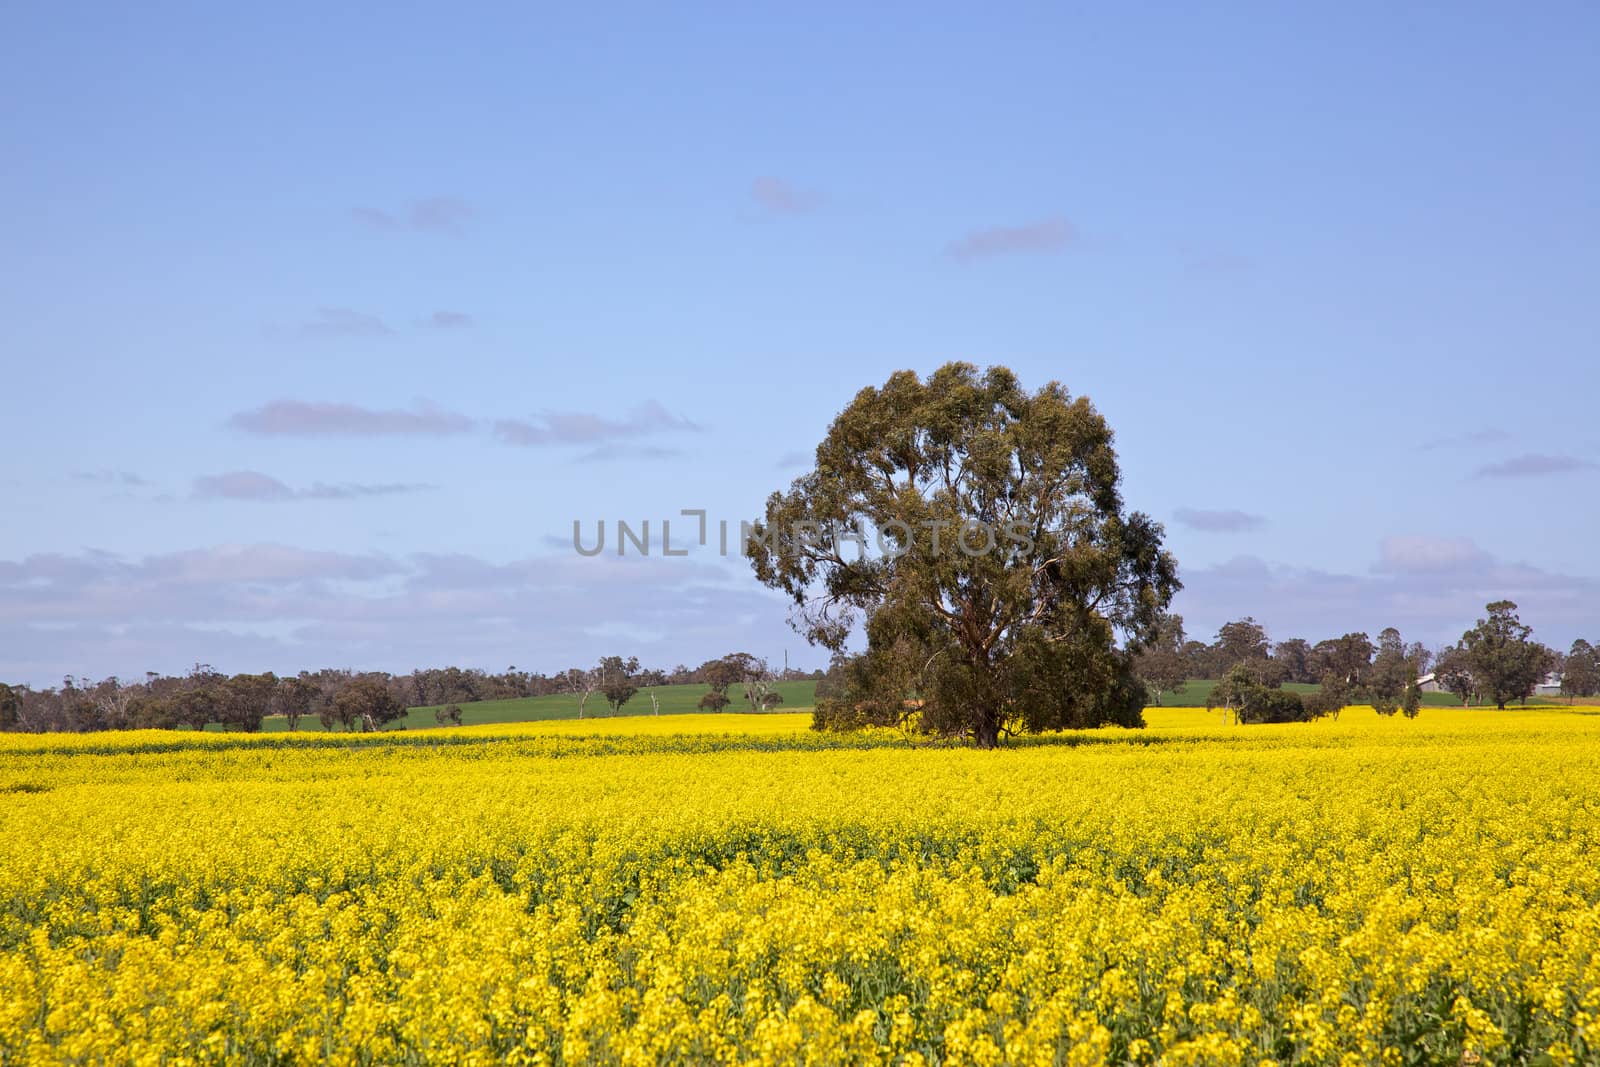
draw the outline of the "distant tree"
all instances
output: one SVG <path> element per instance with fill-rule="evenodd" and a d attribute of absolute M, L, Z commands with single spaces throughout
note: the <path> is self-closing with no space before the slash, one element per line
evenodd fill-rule
<path fill-rule="evenodd" d="M 91 687 L 86 687 L 87 694 L 94 705 L 98 729 L 125 729 L 132 725 L 131 707 L 143 691 L 138 685 L 124 685 L 117 677 L 112 676 Z"/>
<path fill-rule="evenodd" d="M 127 714 L 127 727 L 134 729 L 171 729 L 177 724 L 172 718 L 166 700 L 152 693 L 145 687 L 138 687 L 138 691 L 128 705 Z"/>
<path fill-rule="evenodd" d="M 1272 684 L 1260 674 L 1258 661 L 1252 663 L 1247 661 L 1235 665 L 1213 689 L 1208 698 L 1207 709 L 1222 707 L 1232 712 L 1235 722 L 1243 724 L 1294 722 L 1305 721 L 1307 717 L 1305 706 L 1300 696 Z"/>
<path fill-rule="evenodd" d="M 1218 678 L 1222 672 L 1217 669 L 1217 662 L 1214 648 L 1202 641 L 1191 639 L 1185 642 L 1182 648 L 1182 654 L 1186 667 L 1187 678 L 1208 680 Z"/>
<path fill-rule="evenodd" d="M 63 678 L 63 684 L 57 698 L 59 724 L 56 728 L 77 732 L 84 732 L 105 728 L 91 690 L 93 686 L 89 679 L 76 679 L 69 675 Z"/>
<path fill-rule="evenodd" d="M 750 658 L 745 653 L 736 653 L 708 661 L 698 669 L 699 679 L 713 691 L 726 694 L 729 688 L 741 680 L 744 673 L 743 660 Z"/>
<path fill-rule="evenodd" d="M 220 685 L 218 708 L 220 721 L 234 729 L 252 733 L 260 731 L 264 718 L 271 708 L 278 685 L 278 679 L 271 673 L 259 674 L 238 674 Z"/>
<path fill-rule="evenodd" d="M 406 712 L 405 704 L 391 693 L 387 685 L 377 677 L 363 676 L 352 680 L 340 688 L 334 700 L 335 715 L 348 729 L 358 725 L 363 732 L 374 731 L 404 716 Z"/>
<path fill-rule="evenodd" d="M 733 658 L 740 664 L 742 675 L 740 680 L 743 692 L 752 712 L 764 710 L 774 705 L 768 702 L 778 695 L 775 686 L 775 678 L 766 661 L 744 653 L 737 653 Z"/>
<path fill-rule="evenodd" d="M 1251 661 L 1252 665 L 1264 679 L 1273 687 L 1280 687 L 1289 680 L 1287 668 L 1282 662 L 1270 657 L 1265 659 Z"/>
<path fill-rule="evenodd" d="M 1348 687 L 1336 676 L 1330 673 L 1324 676 L 1317 690 L 1302 695 L 1302 706 L 1308 719 L 1314 719 L 1326 716 L 1337 720 L 1345 707 L 1350 704 L 1350 693 Z"/>
<path fill-rule="evenodd" d="M 1433 672 L 1437 683 L 1441 689 L 1456 696 L 1464 707 L 1469 704 L 1476 691 L 1470 660 L 1464 645 L 1451 645 L 1443 648 L 1435 655 Z"/>
<path fill-rule="evenodd" d="M 218 692 L 213 686 L 187 689 L 173 696 L 169 701 L 172 719 L 175 725 L 187 726 L 194 730 L 203 730 L 207 724 L 217 719 Z"/>
<path fill-rule="evenodd" d="M 1401 710 L 1407 719 L 1414 719 L 1419 716 L 1422 704 L 1422 690 L 1418 681 L 1414 678 L 1407 685 L 1401 699 Z"/>
<path fill-rule="evenodd" d="M 302 671 L 298 677 L 314 686 L 317 692 L 312 702 L 311 709 L 325 730 L 332 730 L 337 723 L 349 729 L 353 723 L 343 721 L 334 703 L 339 691 L 355 677 L 351 670 L 323 669 L 315 672 Z"/>
<path fill-rule="evenodd" d="M 19 722 L 19 713 L 21 706 L 21 697 L 8 685 L 0 682 L 0 731 L 14 730 Z"/>
<path fill-rule="evenodd" d="M 949 362 L 924 380 L 908 370 L 894 373 L 882 387 L 863 389 L 834 421 L 815 453 L 815 467 L 768 500 L 765 515 L 744 544 L 757 579 L 792 597 L 796 623 L 808 639 L 838 652 L 861 621 L 868 644 L 858 685 L 817 720 L 845 726 L 897 722 L 907 699 L 919 699 L 919 724 L 926 732 L 969 738 L 982 749 L 998 745 L 1003 734 L 1108 724 L 1140 725 L 1147 695 L 1133 673 L 1133 648 L 1154 636 L 1154 627 L 1180 585 L 1159 524 L 1140 512 L 1125 511 L 1111 429 L 1086 398 L 1074 398 L 1056 381 L 1029 394 L 1009 369 Z M 886 538 L 882 554 L 869 553 L 855 537 L 863 530 Z"/>
<path fill-rule="evenodd" d="M 769 710 L 781 706 L 783 701 L 781 693 L 774 689 L 765 693 L 760 698 L 761 710 Z"/>
<path fill-rule="evenodd" d="M 601 677 L 600 689 L 614 715 L 638 692 L 637 676 L 640 664 L 636 657 L 608 656 L 601 659 L 598 666 Z"/>
<path fill-rule="evenodd" d="M 1161 695 L 1165 692 L 1176 694 L 1181 692 L 1188 677 L 1188 666 L 1184 654 L 1185 639 L 1182 616 L 1167 615 L 1158 624 L 1153 639 L 1136 653 L 1135 674 L 1153 695 L 1157 704 L 1161 703 Z"/>
<path fill-rule="evenodd" d="M 584 669 L 572 668 L 562 673 L 558 680 L 561 691 L 579 696 L 578 719 L 584 718 L 588 699 L 597 691 L 602 683 L 602 675 L 599 669 Z"/>
<path fill-rule="evenodd" d="M 277 712 L 285 717 L 288 730 L 296 731 L 302 717 L 309 713 L 320 692 L 319 687 L 305 677 L 288 677 L 280 680 L 274 699 L 274 706 Z"/>
<path fill-rule="evenodd" d="M 841 651 L 831 654 L 828 668 L 820 673 L 814 692 L 814 697 L 817 702 L 839 701 L 845 697 L 848 687 L 845 673 L 848 663 L 852 657 L 847 653 Z"/>
<path fill-rule="evenodd" d="M 441 726 L 449 725 L 458 726 L 462 725 L 462 710 L 456 703 L 436 709 L 435 714 L 436 723 Z"/>
<path fill-rule="evenodd" d="M 1562 674 L 1561 692 L 1570 699 L 1591 697 L 1600 694 L 1600 651 L 1582 638 L 1575 640 L 1567 655 Z"/>
<path fill-rule="evenodd" d="M 196 663 L 181 682 L 182 688 L 176 693 L 172 703 L 172 716 L 176 724 L 189 726 L 193 730 L 202 730 L 211 722 L 221 720 L 222 687 L 228 678 L 206 664 Z"/>
<path fill-rule="evenodd" d="M 725 693 L 712 689 L 703 695 L 698 702 L 698 707 L 703 710 L 714 712 L 721 712 L 731 701 Z"/>
<path fill-rule="evenodd" d="M 1346 634 L 1339 638 L 1319 642 L 1314 648 L 1314 660 L 1319 676 L 1325 677 L 1331 675 L 1350 691 L 1357 691 L 1364 687 L 1375 649 L 1365 632 Z"/>
<path fill-rule="evenodd" d="M 1269 658 L 1270 644 L 1265 628 L 1250 616 L 1240 620 L 1224 624 L 1218 631 L 1215 646 L 1218 666 L 1225 673 L 1238 664 L 1264 661 Z"/>
<path fill-rule="evenodd" d="M 1391 627 L 1380 632 L 1376 654 L 1368 670 L 1362 693 L 1379 714 L 1388 716 L 1400 711 L 1410 688 L 1416 683 L 1418 675 L 1415 660 L 1411 658 L 1399 631 Z"/>
<path fill-rule="evenodd" d="M 1272 650 L 1272 659 L 1283 667 L 1285 682 L 1302 683 L 1314 683 L 1318 677 L 1313 667 L 1312 647 L 1308 641 L 1298 638 L 1293 638 L 1277 643 Z"/>
<path fill-rule="evenodd" d="M 1479 692 L 1503 710 L 1510 700 L 1523 700 L 1532 695 L 1549 670 L 1549 650 L 1531 639 L 1532 628 L 1520 621 L 1514 601 L 1502 600 L 1487 605 L 1488 615 L 1463 635 L 1462 642 L 1470 671 Z"/>

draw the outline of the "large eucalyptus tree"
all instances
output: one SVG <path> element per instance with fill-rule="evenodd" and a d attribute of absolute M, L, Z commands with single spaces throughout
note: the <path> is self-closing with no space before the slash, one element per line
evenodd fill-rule
<path fill-rule="evenodd" d="M 1140 725 L 1147 694 L 1135 676 L 1134 653 L 1153 636 L 1179 583 L 1159 525 L 1143 513 L 1124 511 L 1111 429 L 1089 401 L 1052 382 L 1029 394 L 1007 368 L 949 363 L 924 380 L 911 372 L 897 372 L 880 388 L 864 388 L 834 422 L 816 452 L 815 468 L 768 501 L 764 520 L 751 529 L 744 545 L 758 579 L 793 598 L 795 627 L 813 642 L 839 651 L 857 623 L 864 622 L 868 650 L 845 665 L 843 695 L 818 701 L 817 722 L 823 726 L 901 723 L 994 747 L 1005 733 L 1116 724 Z"/>

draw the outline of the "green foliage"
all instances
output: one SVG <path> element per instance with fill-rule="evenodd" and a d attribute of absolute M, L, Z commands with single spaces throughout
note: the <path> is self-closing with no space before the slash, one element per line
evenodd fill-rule
<path fill-rule="evenodd" d="M 340 689 L 333 702 L 334 715 L 348 728 L 359 727 L 363 732 L 375 730 L 405 715 L 405 706 L 380 679 L 370 677 L 360 677 L 352 680 Z"/>
<path fill-rule="evenodd" d="M 757 712 L 769 709 L 768 697 L 775 693 L 776 680 L 765 660 L 746 652 L 735 652 L 723 658 L 724 672 L 720 674 L 714 673 L 715 677 L 732 677 L 739 684 L 751 711 Z"/>
<path fill-rule="evenodd" d="M 1414 684 L 1418 674 L 1415 662 L 1408 657 L 1406 647 L 1398 631 L 1388 627 L 1380 634 L 1377 652 L 1367 672 L 1362 693 L 1380 715 L 1390 716 L 1400 711 L 1408 690 Z"/>
<path fill-rule="evenodd" d="M 0 730 L 10 730 L 17 724 L 19 712 L 21 707 L 21 699 L 9 685 L 0 682 Z"/>
<path fill-rule="evenodd" d="M 600 659 L 601 684 L 600 689 L 614 715 L 638 692 L 637 677 L 640 663 L 636 657 L 608 656 Z"/>
<path fill-rule="evenodd" d="M 1301 694 L 1302 708 L 1308 721 L 1326 716 L 1337 719 L 1349 702 L 1348 693 L 1343 684 L 1330 676 L 1324 684 L 1312 692 Z"/>
<path fill-rule="evenodd" d="M 1183 690 L 1189 673 L 1184 654 L 1185 639 L 1182 616 L 1168 615 L 1159 622 L 1154 637 L 1136 653 L 1135 673 L 1159 704 L 1163 692 L 1178 694 Z"/>
<path fill-rule="evenodd" d="M 1532 628 L 1522 622 L 1516 613 L 1517 605 L 1510 601 L 1498 601 L 1487 605 L 1488 615 L 1462 636 L 1466 664 L 1477 690 L 1502 710 L 1509 701 L 1530 697 L 1551 666 L 1550 651 L 1531 639 Z"/>
<path fill-rule="evenodd" d="M 1356 690 L 1365 685 L 1375 650 L 1366 632 L 1346 633 L 1339 638 L 1319 642 L 1312 651 L 1324 677 L 1332 676 L 1349 690 Z"/>
<path fill-rule="evenodd" d="M 1568 697 L 1588 697 L 1600 694 L 1600 651 L 1585 640 L 1579 638 L 1573 644 L 1566 658 L 1562 679 L 1561 692 Z"/>
<path fill-rule="evenodd" d="M 284 716 L 288 730 L 297 730 L 300 719 L 309 712 L 320 695 L 320 688 L 305 677 L 291 677 L 280 680 L 274 700 L 274 706 L 278 714 Z"/>
<path fill-rule="evenodd" d="M 1236 722 L 1243 724 L 1297 722 L 1306 721 L 1310 716 L 1301 695 L 1283 689 L 1263 675 L 1257 663 L 1246 662 L 1235 665 L 1213 690 L 1208 700 L 1207 709 L 1222 707 L 1231 711 Z"/>
<path fill-rule="evenodd" d="M 195 730 L 203 730 L 207 724 L 219 718 L 218 711 L 218 689 L 213 686 L 202 686 L 175 693 L 168 702 L 168 717 L 174 726 L 183 725 Z"/>
<path fill-rule="evenodd" d="M 1422 706 L 1422 689 L 1414 678 L 1406 687 L 1401 702 L 1401 709 L 1407 719 L 1414 719 L 1418 717 Z"/>
<path fill-rule="evenodd" d="M 246 732 L 259 732 L 273 702 L 279 681 L 272 673 L 236 675 L 219 685 L 217 703 L 218 719 L 228 727 Z"/>
<path fill-rule="evenodd" d="M 1086 398 L 1071 398 L 1057 382 L 1029 395 L 1005 367 L 980 373 L 969 363 L 950 363 L 923 381 L 911 372 L 897 372 L 880 388 L 863 389 L 834 422 L 816 453 L 816 467 L 770 500 L 746 550 L 758 579 L 793 598 L 797 628 L 810 640 L 837 651 L 864 617 L 868 652 L 849 666 L 845 695 L 818 702 L 817 725 L 902 724 L 992 747 L 1008 732 L 1141 723 L 1146 691 L 1135 675 L 1133 650 L 1152 640 L 1179 581 L 1159 523 L 1123 507 L 1111 430 Z M 888 552 L 869 552 L 849 531 L 892 538 Z M 961 532 L 976 531 L 976 551 L 962 547 Z"/>
<path fill-rule="evenodd" d="M 1286 683 L 1316 683 L 1318 676 L 1315 671 L 1313 649 L 1309 642 L 1300 638 L 1293 638 L 1278 643 L 1273 648 L 1272 659 L 1282 665 Z"/>
<path fill-rule="evenodd" d="M 1266 661 L 1269 657 L 1270 645 L 1265 628 L 1250 616 L 1241 620 L 1226 623 L 1219 629 L 1215 646 L 1215 662 L 1224 674 L 1240 663 Z"/>
<path fill-rule="evenodd" d="M 730 656 L 708 661 L 701 667 L 699 673 L 712 691 L 725 695 L 730 686 L 742 680 L 744 673 L 744 665 L 737 657 L 744 654 L 737 654 Z"/>
<path fill-rule="evenodd" d="M 1476 692 L 1469 659 L 1464 645 L 1451 645 L 1441 650 L 1434 665 L 1435 680 L 1441 689 L 1457 697 L 1464 707 L 1468 704 Z"/>

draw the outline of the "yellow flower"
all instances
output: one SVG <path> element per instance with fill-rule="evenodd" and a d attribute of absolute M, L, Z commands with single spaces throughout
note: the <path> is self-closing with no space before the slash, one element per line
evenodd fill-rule
<path fill-rule="evenodd" d="M 1431 710 L 1414 722 L 1348 711 L 1335 723 L 1237 728 L 1194 710 L 1150 709 L 1150 728 L 1024 743 L 999 752 L 909 748 L 896 737 L 815 735 L 804 716 L 692 716 L 523 724 L 362 737 L 143 733 L 0 738 L 0 1063 L 448 1062 L 452 1063 L 1355 1064 L 1402 1062 L 1419 1047 L 1438 1062 L 1600 1061 L 1600 808 L 1600 714 Z"/>

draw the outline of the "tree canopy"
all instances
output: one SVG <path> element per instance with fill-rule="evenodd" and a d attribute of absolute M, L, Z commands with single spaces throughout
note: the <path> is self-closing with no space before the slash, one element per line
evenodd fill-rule
<path fill-rule="evenodd" d="M 1182 616 L 1168 615 L 1158 625 L 1155 635 L 1138 653 L 1136 661 L 1136 674 L 1159 704 L 1163 693 L 1180 694 L 1189 675 L 1183 652 L 1185 641 Z"/>
<path fill-rule="evenodd" d="M 349 728 L 359 727 L 363 731 L 375 730 L 403 716 L 407 710 L 404 703 L 392 695 L 382 680 L 372 677 L 357 677 L 339 690 L 333 703 L 334 714 Z"/>
<path fill-rule="evenodd" d="M 759 580 L 791 596 L 794 624 L 808 639 L 834 650 L 843 648 L 856 622 L 864 622 L 868 649 L 850 671 L 844 697 L 818 701 L 818 725 L 905 723 L 993 747 L 1004 732 L 1141 723 L 1146 691 L 1135 675 L 1134 654 L 1155 631 L 1179 583 L 1158 522 L 1124 508 L 1111 429 L 1089 401 L 1052 382 L 1029 394 L 1009 369 L 950 362 L 924 380 L 911 372 L 897 372 L 882 386 L 863 389 L 833 423 L 816 452 L 816 467 L 768 500 L 764 519 L 747 538 L 746 551 Z"/>
<path fill-rule="evenodd" d="M 617 713 L 638 691 L 639 662 L 637 658 L 614 655 L 600 658 L 598 669 L 601 673 L 600 690 L 604 696 L 612 713 Z"/>
<path fill-rule="evenodd" d="M 1570 697 L 1589 697 L 1600 693 L 1600 650 L 1584 639 L 1578 639 L 1572 645 L 1567 655 L 1562 678 L 1562 693 Z"/>
<path fill-rule="evenodd" d="M 1220 707 L 1230 711 L 1238 723 L 1272 723 L 1299 722 L 1326 712 L 1326 709 L 1308 709 L 1300 695 L 1283 690 L 1275 678 L 1264 676 L 1260 669 L 1260 661 L 1246 661 L 1236 664 L 1212 690 L 1207 701 L 1208 710 Z"/>
<path fill-rule="evenodd" d="M 1510 700 L 1523 700 L 1533 694 L 1551 666 L 1549 650 L 1531 639 L 1532 629 L 1519 619 L 1516 603 L 1506 600 L 1487 604 L 1488 615 L 1463 635 L 1462 643 L 1468 667 L 1480 693 L 1502 710 Z"/>

